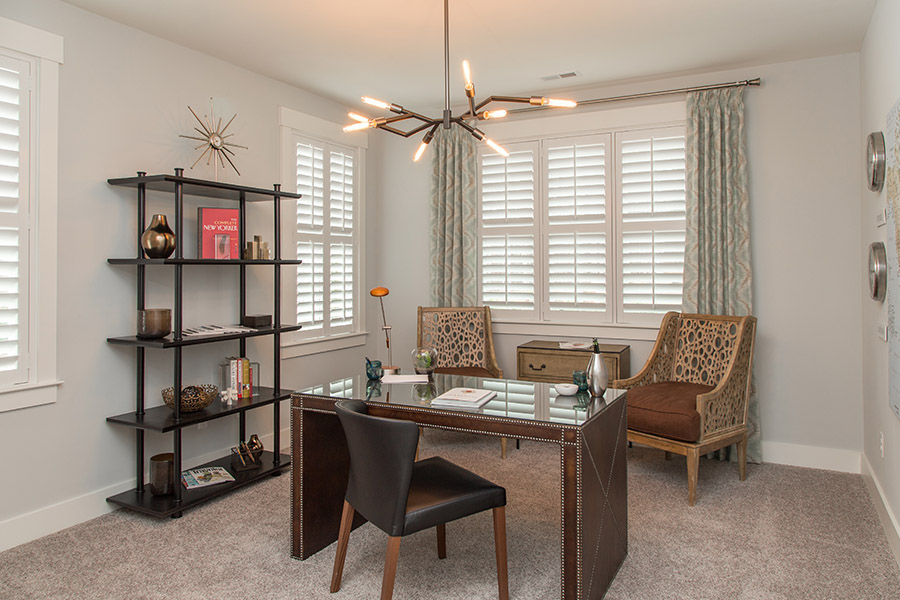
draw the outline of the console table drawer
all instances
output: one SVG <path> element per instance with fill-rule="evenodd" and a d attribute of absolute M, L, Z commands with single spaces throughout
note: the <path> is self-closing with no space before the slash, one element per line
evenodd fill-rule
<path fill-rule="evenodd" d="M 573 371 L 586 369 L 591 353 L 590 349 L 560 349 L 559 342 L 549 341 L 532 341 L 517 347 L 517 379 L 531 381 L 554 383 L 571 382 Z M 601 344 L 600 349 L 609 374 L 609 381 L 630 377 L 629 345 L 607 345 Z"/>

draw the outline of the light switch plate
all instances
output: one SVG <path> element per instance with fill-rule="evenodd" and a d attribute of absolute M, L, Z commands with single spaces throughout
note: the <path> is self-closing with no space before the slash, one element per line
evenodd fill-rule
<path fill-rule="evenodd" d="M 876 326 L 878 337 L 883 341 L 888 342 L 888 331 L 887 326 L 879 323 Z"/>
<path fill-rule="evenodd" d="M 878 227 L 882 226 L 886 224 L 886 207 L 876 214 L 875 218 L 876 226 Z"/>

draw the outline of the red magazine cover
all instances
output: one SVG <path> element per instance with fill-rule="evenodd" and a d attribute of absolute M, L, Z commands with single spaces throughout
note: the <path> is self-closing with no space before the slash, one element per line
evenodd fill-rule
<path fill-rule="evenodd" d="M 198 240 L 199 244 L 198 257 L 204 259 L 240 259 L 239 232 L 239 209 L 231 209 L 200 207 L 198 211 Z"/>

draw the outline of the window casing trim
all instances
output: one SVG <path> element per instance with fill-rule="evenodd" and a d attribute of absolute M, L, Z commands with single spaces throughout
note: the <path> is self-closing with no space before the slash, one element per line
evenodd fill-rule
<path fill-rule="evenodd" d="M 37 94 L 33 104 L 29 207 L 30 214 L 29 269 L 29 377 L 27 383 L 5 387 L 0 394 L 0 412 L 37 406 L 55 402 L 60 382 L 57 377 L 57 250 L 58 240 L 57 219 L 58 197 L 59 67 L 63 60 L 63 37 L 6 18 L 0 17 L 0 37 L 2 48 L 34 57 L 37 66 L 33 86 Z"/>
<path fill-rule="evenodd" d="M 354 207 L 354 231 L 353 242 L 356 271 L 354 295 L 356 322 L 353 331 L 344 329 L 327 337 L 303 337 L 302 332 L 293 332 L 282 336 L 283 358 L 287 358 L 358 346 L 366 334 L 366 310 L 362 290 L 366 268 L 365 246 L 366 196 L 366 150 L 368 146 L 368 134 L 360 131 L 348 136 L 342 129 L 342 125 L 285 107 L 279 107 L 282 151 L 281 178 L 285 191 L 297 192 L 296 173 L 296 145 L 298 137 L 355 150 L 354 175 L 358 207 Z M 282 219 L 282 230 L 283 248 L 295 248 L 299 240 L 296 224 L 297 205 L 296 201 L 282 204 L 282 215 L 293 215 Z M 286 307 L 296 307 L 296 299 L 296 278 L 291 276 L 296 271 L 286 270 L 282 272 L 286 283 L 282 285 L 282 305 Z"/>
<path fill-rule="evenodd" d="M 601 109 L 572 114 L 548 116 L 482 124 L 482 128 L 492 139 L 499 140 L 508 149 L 534 143 L 541 149 L 535 157 L 535 188 L 545 195 L 546 159 L 545 142 L 608 134 L 614 142 L 607 157 L 607 176 L 612 175 L 612 185 L 607 184 L 607 217 L 615 231 L 614 238 L 607 241 L 607 252 L 618 258 L 607 269 L 608 278 L 613 281 L 614 289 L 607 289 L 607 310 L 592 320 L 589 315 L 551 316 L 544 306 L 536 306 L 534 311 L 507 311 L 492 308 L 493 319 L 500 327 L 494 331 L 501 333 L 518 333 L 524 324 L 540 328 L 548 335 L 565 335 L 573 326 L 589 324 L 609 330 L 611 338 L 618 331 L 632 335 L 632 339 L 643 339 L 643 331 L 657 329 L 662 318 L 662 314 L 622 314 L 621 259 L 623 226 L 621 222 L 620 189 L 621 182 L 618 175 L 619 135 L 685 126 L 686 100 L 678 99 L 650 105 Z M 546 228 L 542 221 L 540 240 L 535 245 L 535 282 L 545 283 L 541 272 L 546 255 Z M 477 287 L 480 299 L 483 281 L 481 269 L 482 250 L 479 238 L 477 279 Z M 479 194 L 479 233 L 482 233 L 481 210 L 481 199 Z M 535 215 L 535 220 L 547 221 L 543 211 Z M 479 182 L 481 166 L 481 156 L 484 151 L 479 149 Z M 547 305 L 546 293 L 539 303 Z M 535 315 L 533 321 L 525 317 L 526 313 Z"/>

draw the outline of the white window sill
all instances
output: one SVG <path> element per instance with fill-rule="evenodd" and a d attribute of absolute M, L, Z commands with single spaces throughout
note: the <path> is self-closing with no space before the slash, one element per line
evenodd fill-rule
<path fill-rule="evenodd" d="M 361 346 L 366 344 L 368 334 L 363 332 L 331 336 L 327 338 L 305 339 L 298 339 L 282 342 L 281 358 L 286 359 Z"/>
<path fill-rule="evenodd" d="M 492 330 L 495 335 L 531 335 L 543 337 L 570 337 L 584 339 L 598 337 L 602 342 L 629 341 L 655 341 L 658 337 L 659 325 L 623 325 L 603 324 L 599 325 L 546 323 L 507 321 L 499 320 L 495 318 L 492 322 Z"/>
<path fill-rule="evenodd" d="M 60 381 L 47 382 L 28 384 L 24 384 L 17 386 L 12 386 L 0 389 L 0 412 L 4 412 L 55 403 L 57 399 L 58 387 L 64 382 Z"/>

